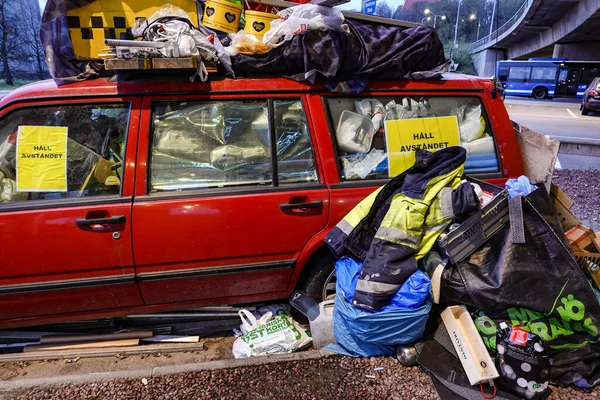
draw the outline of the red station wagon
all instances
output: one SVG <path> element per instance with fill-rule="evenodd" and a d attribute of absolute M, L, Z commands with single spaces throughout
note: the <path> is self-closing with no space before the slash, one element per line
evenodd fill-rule
<path fill-rule="evenodd" d="M 5 328 L 142 313 L 286 299 L 295 288 L 302 288 L 318 301 L 333 289 L 333 260 L 321 239 L 363 198 L 389 179 L 385 162 L 361 174 L 356 168 L 366 155 L 338 147 L 338 126 L 345 111 L 357 113 L 357 102 L 370 98 L 397 112 L 396 118 L 457 116 L 462 145 L 469 150 L 465 173 L 499 184 L 524 172 L 516 136 L 500 96 L 492 96 L 493 83 L 488 80 L 449 73 L 439 80 L 373 81 L 364 93 L 354 96 L 329 93 L 323 87 L 282 79 L 218 79 L 205 83 L 190 83 L 182 76 L 113 82 L 98 79 L 57 87 L 52 80 L 31 84 L 14 91 L 0 101 L 0 260 L 0 328 Z M 17 138 L 20 126 L 46 126 L 67 127 L 66 191 L 18 190 L 17 146 Z M 386 152 L 385 136 L 379 131 L 371 147 Z"/>

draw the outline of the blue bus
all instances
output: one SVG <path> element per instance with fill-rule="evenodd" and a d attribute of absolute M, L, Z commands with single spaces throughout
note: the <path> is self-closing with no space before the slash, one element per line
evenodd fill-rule
<path fill-rule="evenodd" d="M 600 76 L 600 61 L 570 61 L 564 58 L 532 58 L 526 61 L 497 61 L 496 74 L 502 85 L 506 95 L 525 96 L 540 99 L 559 97 L 572 97 L 581 98 L 588 86 L 595 77 Z"/>

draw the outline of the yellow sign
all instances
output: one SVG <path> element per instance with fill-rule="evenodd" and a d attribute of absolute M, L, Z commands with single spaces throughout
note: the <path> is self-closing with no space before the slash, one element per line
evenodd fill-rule
<path fill-rule="evenodd" d="M 415 161 L 415 150 L 420 149 L 434 151 L 451 146 L 460 145 L 460 139 L 457 120 L 456 116 L 448 116 L 446 117 L 436 117 L 400 120 L 389 120 L 385 122 L 385 128 L 387 148 L 389 177 L 394 177 L 411 167 Z"/>
<path fill-rule="evenodd" d="M 19 126 L 18 130 L 16 167 L 17 171 L 17 192 L 67 192 L 67 127 L 29 126 Z"/>

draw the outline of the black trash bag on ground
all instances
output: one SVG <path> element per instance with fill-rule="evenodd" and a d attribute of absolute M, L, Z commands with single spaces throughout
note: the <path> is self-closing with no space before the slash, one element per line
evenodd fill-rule
<path fill-rule="evenodd" d="M 298 81 L 307 81 L 314 83 L 318 78 L 328 90 L 341 93 L 360 93 L 365 89 L 369 79 L 399 79 L 408 75 L 415 79 L 436 77 L 445 72 L 444 67 L 446 61 L 443 48 L 435 29 L 427 27 L 404 28 L 364 23 L 353 20 L 345 20 L 350 29 L 349 33 L 330 30 L 310 30 L 303 34 L 296 35 L 289 41 L 262 55 L 247 55 L 241 54 L 231 57 L 231 65 L 236 77 L 257 75 L 274 74 L 285 76 Z"/>
<path fill-rule="evenodd" d="M 558 217 L 547 192 L 542 187 L 525 197 L 521 197 L 525 244 L 512 243 L 511 226 L 506 226 L 466 260 L 451 268 L 446 268 L 442 276 L 440 294 L 441 304 L 464 304 L 479 309 L 495 321 L 504 321 L 534 333 L 546 342 L 555 365 L 564 367 L 553 369 L 551 382 L 562 384 L 578 384 L 574 381 L 563 380 L 559 374 L 566 374 L 571 370 L 567 365 L 600 356 L 599 334 L 600 318 L 600 305 L 586 277 L 573 258 L 567 239 L 562 231 Z"/>

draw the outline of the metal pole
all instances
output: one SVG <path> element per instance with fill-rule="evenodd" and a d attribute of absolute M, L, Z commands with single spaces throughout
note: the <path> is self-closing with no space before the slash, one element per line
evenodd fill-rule
<path fill-rule="evenodd" d="M 453 60 L 454 51 L 456 44 L 457 40 L 458 28 L 460 13 L 461 0 L 458 0 L 458 6 L 456 23 L 455 28 L 454 41 L 452 45 L 450 55 L 450 59 Z"/>
<path fill-rule="evenodd" d="M 477 35 L 476 40 L 477 42 L 479 38 L 480 26 L 481 19 L 479 19 L 478 22 Z"/>
<path fill-rule="evenodd" d="M 491 18 L 489 35 L 491 35 L 493 31 L 494 21 L 496 9 L 496 5 L 498 0 L 494 0 L 493 7 L 492 15 Z"/>
<path fill-rule="evenodd" d="M 457 40 L 458 28 L 460 12 L 461 0 L 458 0 L 458 6 L 456 23 L 455 28 L 454 40 L 454 44 L 456 44 Z"/>
<path fill-rule="evenodd" d="M 438 16 L 434 14 L 434 22 L 433 27 L 435 30 L 436 25 L 437 17 Z"/>

